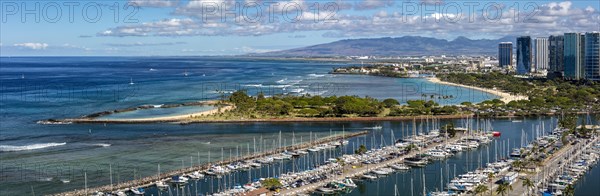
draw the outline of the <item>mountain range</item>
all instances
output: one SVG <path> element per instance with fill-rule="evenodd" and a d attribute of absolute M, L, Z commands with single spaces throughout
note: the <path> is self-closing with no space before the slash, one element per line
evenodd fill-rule
<path fill-rule="evenodd" d="M 515 42 L 516 37 L 512 36 L 508 36 L 497 39 L 471 39 L 461 36 L 451 41 L 444 39 L 416 36 L 404 36 L 393 38 L 389 37 L 377 38 L 346 39 L 333 42 L 292 49 L 262 53 L 249 54 L 253 56 L 293 57 L 320 57 L 343 56 L 405 56 L 438 55 L 493 55 L 498 53 L 498 44 L 501 42 Z"/>

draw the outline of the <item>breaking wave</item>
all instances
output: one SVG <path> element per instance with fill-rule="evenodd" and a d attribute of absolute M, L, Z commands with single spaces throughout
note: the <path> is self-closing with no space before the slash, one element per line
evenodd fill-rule
<path fill-rule="evenodd" d="M 48 148 L 53 147 L 66 145 L 66 142 L 62 142 L 64 143 L 50 143 L 34 144 L 22 146 L 4 145 L 0 145 L 0 152 L 10 152 L 21 151 L 34 150 Z"/>

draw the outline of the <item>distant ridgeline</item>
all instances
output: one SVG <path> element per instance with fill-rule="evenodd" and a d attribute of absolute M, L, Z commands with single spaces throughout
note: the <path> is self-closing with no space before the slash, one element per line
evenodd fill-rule
<path fill-rule="evenodd" d="M 502 42 L 513 41 L 516 37 L 509 36 L 498 39 L 485 39 L 473 40 L 462 36 L 450 41 L 443 39 L 415 36 L 405 36 L 394 38 L 387 37 L 381 38 L 357 39 L 348 39 L 322 44 L 286 50 L 263 53 L 251 54 L 251 56 L 277 56 L 281 57 L 286 56 L 302 57 L 337 56 L 406 56 L 425 55 L 429 56 L 434 55 L 496 55 L 498 51 L 498 43 Z"/>

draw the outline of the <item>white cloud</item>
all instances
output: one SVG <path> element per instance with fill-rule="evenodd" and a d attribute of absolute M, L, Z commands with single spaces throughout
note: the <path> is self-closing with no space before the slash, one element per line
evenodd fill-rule
<path fill-rule="evenodd" d="M 36 50 L 42 50 L 47 48 L 48 46 L 48 44 L 44 43 L 19 43 L 17 44 L 12 45 L 14 46 L 24 48 L 26 48 Z"/>
<path fill-rule="evenodd" d="M 444 4 L 444 0 L 421 0 L 421 2 L 422 4 L 433 5 L 437 4 L 442 5 Z"/>
<path fill-rule="evenodd" d="M 141 7 L 173 7 L 179 4 L 179 0 L 129 0 L 129 2 Z"/>
<path fill-rule="evenodd" d="M 487 18 L 479 12 L 475 15 L 471 21 L 468 14 L 452 12 L 444 13 L 439 12 L 404 16 L 399 11 L 387 10 L 376 10 L 354 14 L 337 13 L 335 16 L 336 22 L 315 22 L 314 18 L 324 19 L 328 13 L 321 12 L 316 15 L 312 12 L 305 11 L 300 14 L 300 21 L 292 22 L 280 18 L 274 22 L 264 18 L 258 22 L 240 21 L 229 20 L 225 22 L 220 21 L 220 17 L 216 16 L 214 21 L 203 21 L 197 10 L 187 9 L 191 12 L 175 12 L 175 14 L 184 15 L 190 17 L 185 19 L 165 19 L 160 21 L 131 25 L 120 26 L 103 31 L 97 34 L 104 36 L 226 36 L 234 35 L 239 36 L 259 36 L 280 33 L 293 33 L 321 31 L 325 32 L 322 36 L 349 37 L 398 36 L 417 33 L 430 36 L 439 35 L 460 34 L 466 36 L 503 36 L 529 33 L 533 36 L 550 32 L 589 31 L 594 29 L 599 17 L 598 11 L 590 7 L 573 7 L 572 2 L 553 2 L 545 4 L 539 6 L 539 12 L 528 21 L 524 21 L 532 10 L 522 10 L 518 13 L 513 9 L 506 9 L 508 5 L 502 5 L 503 9 L 502 18 L 496 20 L 493 13 Z M 364 8 L 372 8 L 378 6 L 387 6 L 388 1 L 374 1 L 366 0 L 356 3 Z M 301 0 L 293 0 L 279 3 L 296 3 L 304 5 L 309 4 Z M 226 2 L 230 0 L 218 0 Z M 520 16 L 516 20 L 514 16 Z"/>
<path fill-rule="evenodd" d="M 90 51 L 93 49 L 85 47 L 71 44 L 67 43 L 64 44 L 59 47 L 61 47 L 67 49 L 77 49 L 86 51 Z"/>
<path fill-rule="evenodd" d="M 259 49 L 246 46 L 241 47 L 243 48 L 235 48 L 238 49 L 240 52 L 245 53 L 262 53 L 274 51 L 275 50 L 263 49 Z"/>
<path fill-rule="evenodd" d="M 394 2 L 393 0 L 363 0 L 361 1 L 360 1 L 353 7 L 357 10 L 362 10 L 379 8 L 384 7 L 391 6 L 395 3 Z"/>
<path fill-rule="evenodd" d="M 152 46 L 166 46 L 175 45 L 179 45 L 188 44 L 185 42 L 169 42 L 151 43 L 135 42 L 133 43 L 108 43 L 105 45 L 116 47 L 133 47 Z"/>

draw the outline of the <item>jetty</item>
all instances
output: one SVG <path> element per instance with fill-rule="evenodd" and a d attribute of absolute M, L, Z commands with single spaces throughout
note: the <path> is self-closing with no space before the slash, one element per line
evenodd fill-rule
<path fill-rule="evenodd" d="M 202 171 L 207 170 L 214 165 L 221 165 L 221 166 L 237 162 L 251 160 L 278 154 L 286 150 L 290 151 L 304 149 L 319 145 L 342 140 L 346 138 L 350 138 L 365 135 L 369 133 L 369 131 L 362 131 L 351 133 L 339 134 L 322 138 L 315 141 L 302 143 L 294 145 L 280 147 L 266 151 L 231 158 L 226 160 L 210 162 L 204 164 L 168 172 L 159 175 L 148 176 L 140 179 L 123 182 L 116 184 L 100 186 L 101 187 L 88 188 L 80 189 L 68 192 L 59 193 L 54 195 L 89 195 L 98 192 L 110 192 L 122 190 L 126 190 L 130 188 L 149 187 L 154 185 L 158 181 L 163 181 L 177 175 L 192 173 L 196 171 Z"/>

